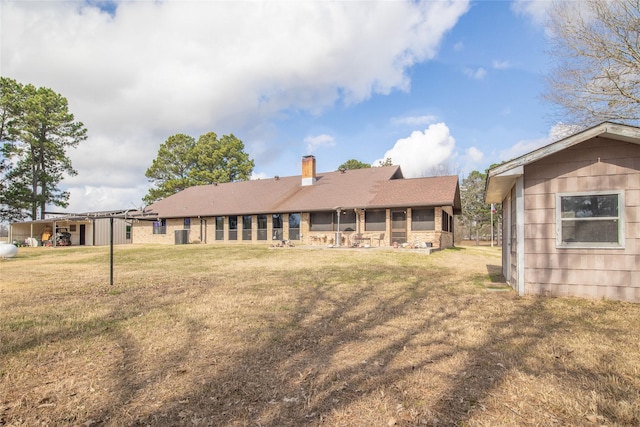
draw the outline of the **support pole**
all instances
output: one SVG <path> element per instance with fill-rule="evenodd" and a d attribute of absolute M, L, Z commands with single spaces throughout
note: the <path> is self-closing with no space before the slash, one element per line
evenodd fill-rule
<path fill-rule="evenodd" d="M 110 219 L 109 217 L 110 229 L 110 286 L 113 286 L 113 257 L 114 259 L 113 247 L 114 243 L 113 242 L 114 224 L 114 220 L 112 216 Z"/>
<path fill-rule="evenodd" d="M 491 208 L 491 247 L 495 246 L 494 245 L 494 225 L 493 218 L 494 208 L 492 203 Z"/>

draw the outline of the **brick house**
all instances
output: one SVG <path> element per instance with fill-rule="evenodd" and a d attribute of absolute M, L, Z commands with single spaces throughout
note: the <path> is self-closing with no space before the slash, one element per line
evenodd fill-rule
<path fill-rule="evenodd" d="M 531 294 L 566 295 L 640 302 L 640 128 L 605 122 L 495 167 L 487 174 L 486 203 L 503 203 L 503 229 L 502 268 L 505 278 L 520 295 Z"/>
<path fill-rule="evenodd" d="M 406 243 L 439 248 L 453 246 L 453 217 L 462 210 L 457 176 L 405 179 L 399 166 L 392 166 L 340 171 L 316 174 L 316 157 L 305 155 L 302 159 L 302 175 L 198 186 L 191 187 L 148 206 L 145 213 L 158 216 L 155 222 L 141 221 L 133 224 L 134 243 L 163 243 L 167 244 L 200 242 L 209 244 L 224 243 L 280 244 L 284 241 L 295 244 L 352 246 L 358 244 L 387 246 Z"/>

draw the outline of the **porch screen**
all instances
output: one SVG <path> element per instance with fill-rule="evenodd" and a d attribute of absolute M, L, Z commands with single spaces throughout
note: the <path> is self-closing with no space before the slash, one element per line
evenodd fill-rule
<path fill-rule="evenodd" d="M 311 212 L 310 217 L 310 231 L 333 231 L 333 221 L 334 211 L 327 211 L 323 212 Z"/>
<path fill-rule="evenodd" d="M 224 217 L 220 216 L 216 216 L 218 217 L 215 217 L 215 240 L 224 240 Z"/>
<path fill-rule="evenodd" d="M 386 231 L 386 210 L 365 210 L 365 231 Z"/>
<path fill-rule="evenodd" d="M 236 216 L 229 216 L 229 225 L 228 240 L 237 240 L 238 236 L 237 232 L 238 226 L 238 217 Z"/>
<path fill-rule="evenodd" d="M 258 215 L 257 218 L 257 240 L 267 240 L 267 215 Z"/>
<path fill-rule="evenodd" d="M 412 211 L 412 220 L 411 229 L 416 231 L 423 230 L 435 230 L 435 225 L 434 216 L 435 218 L 434 208 L 423 208 L 417 209 L 415 207 Z"/>

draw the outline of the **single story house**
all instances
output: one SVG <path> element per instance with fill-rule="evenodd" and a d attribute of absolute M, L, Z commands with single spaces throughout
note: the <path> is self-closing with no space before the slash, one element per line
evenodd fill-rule
<path fill-rule="evenodd" d="M 507 281 L 520 295 L 531 294 L 601 298 L 640 302 L 640 128 L 608 122 L 597 125 L 490 169 L 487 176 L 486 203 L 503 203 L 503 225 L 502 270 Z"/>
<path fill-rule="evenodd" d="M 316 160 L 314 156 L 303 156 L 302 161 L 302 175 L 198 186 L 191 187 L 148 206 L 145 210 L 146 215 L 157 215 L 156 222 L 136 221 L 133 226 L 134 242 L 175 244 L 199 242 L 212 244 L 226 243 L 330 245 L 351 246 L 356 245 L 386 246 L 407 244 L 441 248 L 453 245 L 453 216 L 461 211 L 458 176 L 445 176 L 405 179 L 399 166 L 390 166 L 322 173 L 316 174 Z"/>
<path fill-rule="evenodd" d="M 13 223 L 9 226 L 9 241 L 19 244 L 57 246 L 98 246 L 109 245 L 111 241 L 111 228 L 110 219 L 113 218 L 113 244 L 132 244 L 131 227 L 132 219 L 126 216 L 133 217 L 134 212 L 127 210 L 118 210 L 116 211 L 109 211 L 78 213 L 69 213 L 47 214 L 45 219 Z"/>

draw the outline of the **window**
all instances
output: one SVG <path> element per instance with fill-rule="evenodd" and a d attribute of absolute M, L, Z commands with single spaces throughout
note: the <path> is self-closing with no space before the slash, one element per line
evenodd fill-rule
<path fill-rule="evenodd" d="M 166 234 L 166 219 L 161 219 L 161 220 L 153 222 L 153 234 Z"/>
<path fill-rule="evenodd" d="M 386 231 L 386 210 L 366 210 L 365 213 L 365 231 Z"/>
<path fill-rule="evenodd" d="M 228 240 L 237 240 L 237 235 L 238 221 L 237 216 L 229 216 L 229 225 Z"/>
<path fill-rule="evenodd" d="M 273 236 L 273 240 L 283 240 L 283 219 L 282 214 L 273 214 L 272 217 Z"/>
<path fill-rule="evenodd" d="M 435 230 L 435 223 L 434 219 L 435 215 L 435 211 L 434 208 L 422 208 L 418 209 L 414 208 L 412 211 L 412 222 L 411 229 L 415 231 L 426 230 Z"/>
<path fill-rule="evenodd" d="M 267 215 L 258 215 L 257 218 L 257 240 L 267 240 Z"/>
<path fill-rule="evenodd" d="M 300 213 L 295 213 L 293 214 L 289 214 L 289 240 L 300 240 Z"/>
<path fill-rule="evenodd" d="M 242 217 L 242 240 L 247 241 L 251 241 L 252 239 L 252 216 L 250 215 L 246 215 Z"/>
<path fill-rule="evenodd" d="M 183 229 L 190 229 L 191 219 L 192 218 L 184 218 L 183 225 Z"/>
<path fill-rule="evenodd" d="M 333 231 L 333 219 L 335 212 L 333 211 L 326 211 L 324 212 L 311 212 L 310 217 L 310 231 Z"/>
<path fill-rule="evenodd" d="M 130 225 L 126 225 L 126 229 L 125 233 L 126 233 L 125 239 L 128 240 L 132 239 L 131 238 L 131 234 L 132 226 Z"/>
<path fill-rule="evenodd" d="M 69 227 L 69 231 L 72 232 L 76 232 L 76 224 L 70 224 Z"/>
<path fill-rule="evenodd" d="M 224 217 L 220 216 L 216 216 L 218 217 L 215 217 L 215 240 L 224 240 Z"/>
<path fill-rule="evenodd" d="M 599 192 L 558 194 L 556 202 L 556 241 L 558 247 L 580 247 L 584 248 L 603 247 L 624 247 L 624 241 L 624 192 Z"/>
<path fill-rule="evenodd" d="M 446 211 L 442 210 L 442 231 L 449 231 L 449 232 L 453 231 L 451 225 L 451 217 Z"/>

